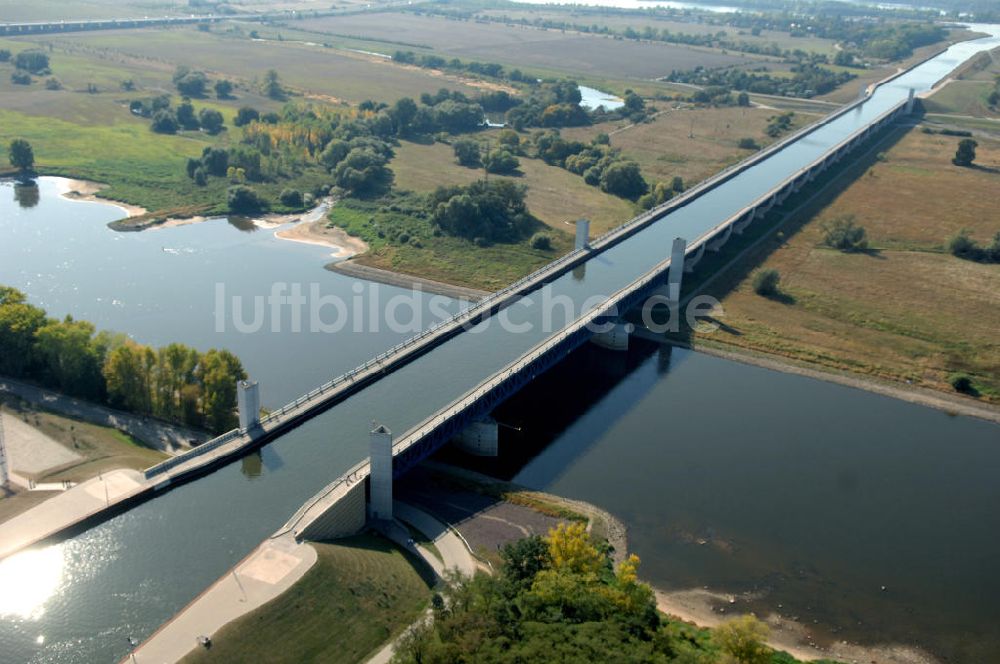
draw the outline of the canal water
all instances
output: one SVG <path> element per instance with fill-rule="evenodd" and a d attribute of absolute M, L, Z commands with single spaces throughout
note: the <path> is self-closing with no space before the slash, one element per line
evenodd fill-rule
<path fill-rule="evenodd" d="M 260 460 L 233 464 L 211 475 L 171 491 L 64 542 L 0 563 L 0 653 L 16 662 L 106 662 L 127 653 L 127 636 L 143 638 L 246 554 L 322 486 L 364 456 L 366 427 L 377 418 L 400 434 L 544 337 L 537 325 L 524 335 L 505 334 L 500 327 L 460 336 L 266 448 Z M 217 282 L 231 294 L 266 295 L 275 281 L 319 283 L 327 294 L 353 295 L 357 282 L 320 269 L 329 252 L 276 240 L 267 231 L 247 232 L 223 220 L 134 234 L 114 234 L 103 226 L 117 215 L 106 206 L 63 201 L 44 180 L 36 203 L 10 186 L 0 189 L 0 282 L 18 286 L 55 315 L 71 314 L 133 335 L 143 343 L 183 342 L 199 346 L 227 346 L 241 355 L 254 376 L 263 380 L 265 403 L 273 406 L 394 344 L 406 334 L 363 327 L 359 333 L 309 335 L 281 329 L 251 334 L 216 328 L 213 312 Z M 911 84 L 922 90 L 977 50 L 995 45 L 995 41 L 962 45 L 877 93 L 875 99 L 683 208 L 546 288 L 577 301 L 598 293 L 610 293 L 634 279 L 636 271 L 661 259 L 676 233 L 694 237 L 744 204 L 746 199 L 781 179 L 905 96 Z M 700 415 L 704 426 L 701 467 L 729 464 L 726 454 L 711 453 L 746 422 L 758 434 L 784 441 L 800 413 L 787 410 L 779 397 L 768 399 L 782 375 L 729 364 L 732 372 L 750 371 L 745 393 L 733 394 L 726 383 L 733 378 L 717 368 L 696 371 L 703 400 L 700 410 L 680 410 L 681 415 Z M 661 479 L 677 469 L 671 456 L 642 437 L 627 436 L 623 448 L 610 447 L 614 461 L 630 459 L 651 478 L 635 512 L 675 498 Z M 945 441 L 999 439 L 997 430 L 970 419 L 922 419 L 909 446 L 962 457 L 962 447 Z M 668 523 L 670 513 L 646 511 L 652 534 L 678 526 L 698 537 L 698 523 L 709 523 L 723 541 L 745 542 L 743 546 L 787 545 L 759 522 L 731 531 L 713 517 Z M 841 421 L 880 421 L 881 431 L 895 431 L 900 413 L 859 410 L 846 389 L 839 388 L 814 405 Z M 544 408 L 564 402 L 583 418 L 591 412 L 585 398 L 590 383 L 581 381 L 572 392 L 542 402 Z M 651 573 L 656 571 L 655 551 L 670 551 L 669 540 L 643 539 L 639 526 L 632 538 Z M 670 562 L 661 564 L 659 578 L 687 584 L 699 572 L 701 585 L 729 585 L 694 565 L 681 576 L 671 576 Z M 848 603 L 867 588 L 853 569 L 836 579 Z M 516 321 L 530 319 L 540 294 L 510 308 Z M 924 515 L 909 513 L 901 501 L 894 514 L 908 525 Z M 875 460 L 872 444 L 857 449 L 859 466 Z M 987 468 L 990 459 L 966 455 L 955 463 Z M 733 502 L 731 487 L 715 485 L 716 500 Z M 625 413 L 642 399 L 638 390 L 617 406 Z M 368 310 L 380 321 L 388 312 L 384 300 Z M 749 472 L 737 457 L 729 473 Z M 554 478 L 523 479 L 556 487 Z M 610 431 L 615 421 L 603 418 L 597 426 Z M 769 418 L 758 420 L 762 404 L 767 404 Z M 609 509 L 629 511 L 608 497 Z M 694 382 L 672 389 L 694 391 Z M 553 473 L 568 478 L 570 469 Z"/>
<path fill-rule="evenodd" d="M 625 521 L 630 547 L 642 559 L 641 576 L 661 590 L 706 589 L 738 602 L 718 601 L 723 612 L 775 613 L 803 624 L 819 644 L 832 640 L 868 644 L 903 644 L 921 648 L 949 662 L 996 662 L 1000 647 L 996 598 L 1000 596 L 1000 426 L 813 379 L 639 341 L 624 355 L 586 346 L 494 413 L 501 424 L 500 461 L 480 461 L 446 451 L 445 458 L 541 490 L 597 504 Z"/>

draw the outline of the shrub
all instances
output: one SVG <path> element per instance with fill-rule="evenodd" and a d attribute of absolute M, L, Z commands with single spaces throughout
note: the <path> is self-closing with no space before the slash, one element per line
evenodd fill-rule
<path fill-rule="evenodd" d="M 32 81 L 31 77 L 28 73 L 20 71 L 16 71 L 11 74 L 10 79 L 12 83 L 19 85 L 30 85 Z"/>
<path fill-rule="evenodd" d="M 531 237 L 530 243 L 532 248 L 537 250 L 548 251 L 552 251 L 552 239 L 550 235 L 543 233 L 538 233 Z"/>
<path fill-rule="evenodd" d="M 235 213 L 244 214 L 256 213 L 264 208 L 264 202 L 252 188 L 244 185 L 237 185 L 229 188 L 227 192 L 227 204 L 230 211 Z"/>
<path fill-rule="evenodd" d="M 827 246 L 843 252 L 861 251 L 868 247 L 865 229 L 855 223 L 855 215 L 844 215 L 831 220 L 822 226 L 824 233 L 823 243 Z"/>
<path fill-rule="evenodd" d="M 754 292 L 761 296 L 770 297 L 777 294 L 780 280 L 780 273 L 774 269 L 766 269 L 757 272 L 754 277 L 753 282 L 753 286 Z"/>
<path fill-rule="evenodd" d="M 238 111 L 234 119 L 234 126 L 241 127 L 259 119 L 260 115 L 258 111 L 251 107 L 241 107 Z"/>
<path fill-rule="evenodd" d="M 279 195 L 279 199 L 282 204 L 288 207 L 298 208 L 303 206 L 303 197 L 301 192 L 292 188 L 284 188 Z"/>
<path fill-rule="evenodd" d="M 967 138 L 960 141 L 957 148 L 955 156 L 952 161 L 956 165 L 966 167 L 971 166 L 976 157 L 976 148 L 978 145 L 976 141 Z"/>
<path fill-rule="evenodd" d="M 178 123 L 173 114 L 164 109 L 159 111 L 154 115 L 151 127 L 152 131 L 163 134 L 175 134 L 178 129 Z"/>
<path fill-rule="evenodd" d="M 946 247 L 948 252 L 957 257 L 972 260 L 980 260 L 982 254 L 982 250 L 974 240 L 969 235 L 967 230 L 963 229 L 957 234 L 948 240 Z"/>
<path fill-rule="evenodd" d="M 955 374 L 950 379 L 950 383 L 954 390 L 957 392 L 965 394 L 974 394 L 975 391 L 971 377 L 965 374 Z"/>
<path fill-rule="evenodd" d="M 761 149 L 756 140 L 748 137 L 749 138 L 743 138 L 739 140 L 738 145 L 739 149 L 756 150 Z"/>
<path fill-rule="evenodd" d="M 489 173 L 500 174 L 510 174 L 516 172 L 520 164 L 518 159 L 508 151 L 502 149 L 491 152 L 484 161 L 484 165 Z"/>
<path fill-rule="evenodd" d="M 480 147 L 478 142 L 472 139 L 459 139 L 453 142 L 453 150 L 459 164 L 466 167 L 475 168 L 481 165 Z"/>

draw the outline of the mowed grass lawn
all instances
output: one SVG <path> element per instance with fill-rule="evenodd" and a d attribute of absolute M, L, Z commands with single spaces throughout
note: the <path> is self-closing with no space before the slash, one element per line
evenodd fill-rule
<path fill-rule="evenodd" d="M 980 169 L 960 168 L 950 164 L 959 138 L 925 134 L 913 129 L 884 156 L 788 238 L 772 237 L 743 266 L 705 291 L 723 300 L 725 329 L 695 336 L 695 343 L 722 344 L 771 353 L 825 366 L 951 392 L 949 377 L 955 373 L 968 373 L 986 401 L 1000 402 L 1000 268 L 959 259 L 942 250 L 948 238 L 965 228 L 979 241 L 987 244 L 1000 229 L 997 193 L 1000 189 L 1000 140 L 978 139 Z M 833 218 L 851 213 L 865 229 L 874 252 L 844 254 L 822 246 L 823 224 Z M 754 294 L 749 267 L 772 268 L 781 272 L 781 301 Z"/>
<path fill-rule="evenodd" d="M 635 215 L 634 205 L 629 201 L 608 194 L 595 187 L 586 184 L 582 177 L 537 159 L 519 157 L 521 176 L 506 178 L 528 186 L 526 200 L 530 211 L 545 224 L 557 230 L 570 233 L 574 232 L 573 222 L 581 218 L 588 218 L 592 221 L 591 232 L 597 234 L 627 221 Z M 403 141 L 396 151 L 396 155 L 390 165 L 395 174 L 397 187 L 419 192 L 429 192 L 442 185 L 468 184 L 483 177 L 483 170 L 467 168 L 458 164 L 451 146 L 441 143 L 426 145 Z M 493 135 L 492 145 L 496 145 L 495 132 L 471 135 L 486 142 Z"/>
<path fill-rule="evenodd" d="M 656 106 L 663 112 L 651 122 L 637 125 L 625 123 L 606 123 L 585 127 L 566 129 L 561 132 L 565 138 L 589 142 L 599 133 L 609 133 L 612 147 L 620 148 L 626 157 L 638 163 L 647 181 L 652 185 L 659 181 L 670 183 L 675 176 L 681 176 L 688 187 L 707 178 L 728 166 L 752 155 L 754 151 L 739 148 L 738 144 L 741 138 L 752 138 L 762 147 L 776 140 L 767 136 L 765 130 L 771 117 L 782 112 L 763 108 L 691 108 L 673 109 L 666 103 L 657 101 Z M 818 116 L 799 114 L 795 116 L 792 130 L 816 120 Z"/>
<path fill-rule="evenodd" d="M 251 662 L 268 663 L 300 662 L 342 664 L 362 661 L 418 618 L 430 599 L 430 582 L 421 563 L 411 559 L 381 537 L 363 535 L 327 543 L 312 543 L 318 553 L 318 560 L 305 576 L 282 595 L 222 629 L 214 636 L 211 649 L 198 649 L 182 660 L 186 664 Z"/>

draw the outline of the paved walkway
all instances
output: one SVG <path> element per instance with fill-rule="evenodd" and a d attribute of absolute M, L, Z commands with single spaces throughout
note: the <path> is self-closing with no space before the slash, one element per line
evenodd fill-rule
<path fill-rule="evenodd" d="M 17 471 L 31 475 L 41 474 L 48 470 L 71 463 L 81 458 L 78 454 L 59 443 L 43 432 L 15 415 L 0 411 L 1 424 L 10 467 L 13 471 Z"/>
<path fill-rule="evenodd" d="M 15 395 L 28 402 L 69 417 L 124 431 L 149 446 L 169 454 L 177 454 L 190 448 L 192 441 L 203 442 L 209 438 L 208 434 L 158 420 L 111 409 L 97 404 L 80 400 L 55 392 L 7 378 L 0 378 L 0 391 Z"/>
<path fill-rule="evenodd" d="M 217 581 L 136 649 L 136 660 L 144 664 L 173 664 L 198 646 L 198 636 L 212 636 L 223 626 L 280 595 L 300 579 L 317 560 L 316 550 L 308 544 L 297 544 L 291 534 L 274 539 L 268 539 L 231 571 Z M 127 657 L 121 661 L 126 664 L 131 660 Z"/>
<path fill-rule="evenodd" d="M 150 487 L 140 471 L 119 468 L 77 485 L 0 524 L 0 559 L 63 530 L 106 509 L 109 505 L 129 498 Z"/>

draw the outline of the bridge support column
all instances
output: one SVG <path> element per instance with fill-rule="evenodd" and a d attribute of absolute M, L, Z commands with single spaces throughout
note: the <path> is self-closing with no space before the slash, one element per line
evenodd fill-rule
<path fill-rule="evenodd" d="M 248 430 L 259 425 L 260 419 L 260 403 L 259 382 L 246 380 L 237 382 L 237 393 L 239 428 L 242 430 Z"/>
<path fill-rule="evenodd" d="M 627 351 L 629 346 L 629 337 L 634 328 L 633 324 L 618 322 L 612 324 L 609 330 L 595 333 L 590 340 L 594 344 L 606 349 L 618 351 Z"/>
<path fill-rule="evenodd" d="M 714 252 L 718 252 L 729 240 L 732 234 L 735 224 L 730 224 L 722 234 L 712 239 L 707 245 L 708 250 Z"/>
<path fill-rule="evenodd" d="M 393 464 L 392 447 L 393 439 L 391 431 L 383 425 L 378 425 L 371 431 L 369 448 L 370 460 L 369 492 L 368 515 L 369 519 L 377 521 L 392 520 L 393 516 L 393 498 L 392 494 L 393 474 Z"/>
<path fill-rule="evenodd" d="M 576 222 L 575 249 L 580 250 L 587 248 L 589 240 L 589 231 L 590 221 L 587 219 L 581 219 Z"/>
<path fill-rule="evenodd" d="M 692 256 L 687 258 L 683 270 L 685 273 L 689 273 L 693 272 L 695 267 L 704 255 L 706 247 L 706 243 L 702 243 L 699 247 L 697 253 Z"/>
<path fill-rule="evenodd" d="M 487 417 L 482 420 L 473 423 L 460 433 L 454 440 L 454 444 L 463 451 L 474 456 L 487 457 L 497 457 L 499 452 L 498 445 L 499 430 L 497 421 L 491 417 Z"/>
<path fill-rule="evenodd" d="M 745 229 L 755 219 L 755 212 L 751 210 L 738 219 L 733 224 L 733 231 L 740 236 Z"/>
<path fill-rule="evenodd" d="M 911 87 L 909 90 L 907 103 L 906 104 L 904 114 L 909 115 L 913 113 L 915 105 L 915 89 Z"/>
<path fill-rule="evenodd" d="M 687 243 L 686 239 L 678 237 L 674 239 L 672 246 L 671 257 L 671 261 L 668 269 L 667 292 L 667 297 L 670 302 L 674 303 L 679 302 L 680 299 L 686 255 Z"/>

